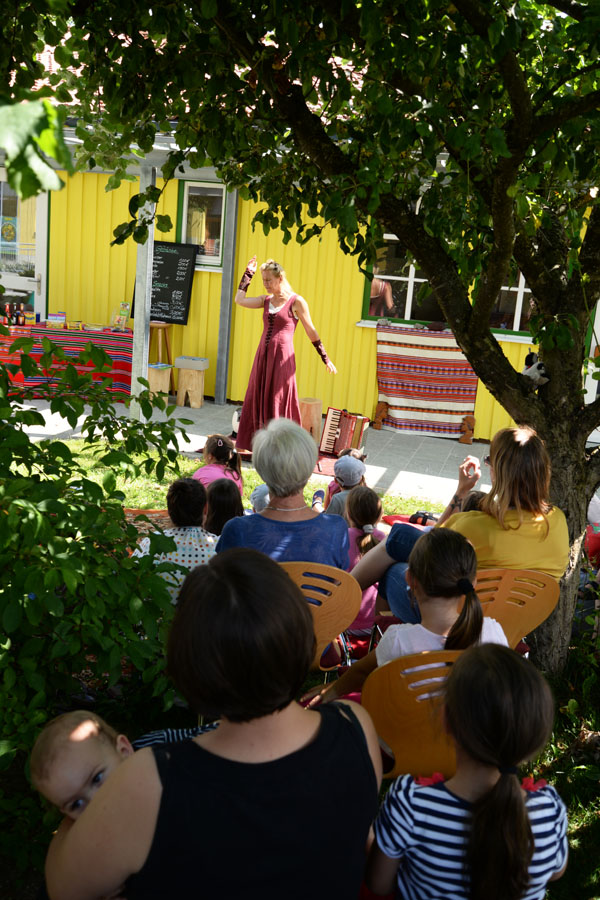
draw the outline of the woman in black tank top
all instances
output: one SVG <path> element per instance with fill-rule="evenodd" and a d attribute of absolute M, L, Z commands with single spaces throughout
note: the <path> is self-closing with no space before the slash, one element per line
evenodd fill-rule
<path fill-rule="evenodd" d="M 376 812 L 381 766 L 376 734 L 366 712 L 353 704 L 334 704 L 320 711 L 304 710 L 295 702 L 315 652 L 312 617 L 304 597 L 279 565 L 255 550 L 237 549 L 224 552 L 188 575 L 183 585 L 168 643 L 168 672 L 195 712 L 222 719 L 216 730 L 183 743 L 142 749 L 116 768 L 76 822 L 62 825 L 49 848 L 46 873 L 51 898 L 102 898 L 120 889 L 129 900 L 172 897 L 267 898 L 307 898 L 345 889 L 357 897 L 362 877 L 368 831 Z M 344 827 L 331 828 L 332 817 L 344 808 Z"/>

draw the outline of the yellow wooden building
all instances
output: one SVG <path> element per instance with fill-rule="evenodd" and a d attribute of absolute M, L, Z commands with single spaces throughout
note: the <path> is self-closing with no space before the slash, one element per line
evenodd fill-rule
<path fill-rule="evenodd" d="M 313 321 L 339 374 L 330 376 L 299 325 L 295 339 L 299 397 L 320 397 L 324 413 L 329 405 L 373 417 L 377 400 L 375 319 L 368 316 L 368 284 L 355 259 L 340 250 L 335 231 L 330 228 L 303 247 L 293 240 L 285 245 L 278 231 L 265 236 L 260 226 L 253 231 L 251 222 L 256 209 L 254 203 L 238 200 L 233 255 L 233 272 L 236 285 L 248 259 L 256 253 L 259 261 L 272 257 L 283 263 L 292 287 L 308 301 Z M 46 270 L 37 277 L 36 308 L 44 319 L 48 312 L 65 311 L 68 319 L 108 324 L 122 300 L 131 300 L 134 291 L 137 246 L 131 239 L 121 246 L 110 246 L 115 226 L 128 219 L 128 201 L 139 189 L 138 182 L 124 182 L 117 191 L 105 191 L 109 174 L 92 172 L 66 178 L 64 190 L 52 193 L 38 209 L 38 235 L 42 231 L 40 219 L 47 215 Z M 225 215 L 226 193 L 212 172 L 203 170 L 167 184 L 157 212 L 170 215 L 177 228 L 165 235 L 156 233 L 158 239 L 197 242 L 199 229 L 218 236 L 207 240 L 206 255 L 195 270 L 188 324 L 171 326 L 172 354 L 209 357 L 210 365 L 205 375 L 205 394 L 214 397 L 222 298 L 223 262 L 223 230 L 217 219 Z M 226 398 L 237 403 L 243 399 L 256 347 L 262 331 L 262 313 L 233 306 L 231 317 Z M 479 382 L 476 404 L 476 438 L 489 439 L 497 429 L 512 423 L 510 418 Z M 503 350 L 516 369 L 521 370 L 530 345 L 525 334 L 501 333 Z M 390 275 L 394 290 L 406 290 L 405 277 Z M 259 274 L 250 285 L 249 295 L 263 293 Z M 384 258 L 379 272 L 386 278 Z"/>

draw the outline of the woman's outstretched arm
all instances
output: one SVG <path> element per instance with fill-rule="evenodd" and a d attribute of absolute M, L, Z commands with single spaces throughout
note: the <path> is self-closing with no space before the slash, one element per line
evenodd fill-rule
<path fill-rule="evenodd" d="M 328 357 L 311 318 L 309 308 L 307 303 L 302 297 L 297 297 L 294 303 L 293 308 L 295 313 L 302 324 L 310 341 L 312 342 L 323 361 L 328 371 L 334 374 L 338 373 L 336 367 Z"/>

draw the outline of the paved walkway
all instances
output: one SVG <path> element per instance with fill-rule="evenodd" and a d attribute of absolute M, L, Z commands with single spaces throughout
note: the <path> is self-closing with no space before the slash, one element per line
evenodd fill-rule
<path fill-rule="evenodd" d="M 476 442 L 471 445 L 460 444 L 457 440 L 409 435 L 386 429 L 378 431 L 371 428 L 366 432 L 365 448 L 368 454 L 367 465 L 367 483 L 379 492 L 398 494 L 424 501 L 448 501 L 456 484 L 458 464 L 469 454 L 482 459 L 489 451 L 489 442 Z M 217 432 L 227 434 L 232 431 L 232 415 L 237 406 L 230 404 L 219 406 L 207 399 L 202 408 L 197 410 L 186 407 L 176 414 L 192 421 L 193 425 L 182 426 L 190 442 L 181 435 L 179 440 L 180 450 L 187 455 L 196 456 L 209 434 Z M 39 409 L 45 417 L 45 426 L 31 426 L 26 429 L 35 440 L 53 436 L 57 439 L 66 440 L 80 435 L 80 425 L 73 430 L 62 417 L 51 413 L 48 404 L 35 400 L 31 405 Z M 485 477 L 486 469 L 482 461 L 483 483 L 477 486 L 483 490 L 489 490 L 489 481 Z M 120 414 L 125 414 L 125 406 L 115 404 Z"/>

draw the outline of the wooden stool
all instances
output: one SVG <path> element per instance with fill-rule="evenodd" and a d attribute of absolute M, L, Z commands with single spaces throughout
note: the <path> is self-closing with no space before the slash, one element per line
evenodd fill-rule
<path fill-rule="evenodd" d="M 179 370 L 178 375 L 177 406 L 185 406 L 187 396 L 191 408 L 202 408 L 204 399 L 204 371 L 209 367 L 209 359 L 203 358 L 182 356 L 175 359 L 175 367 Z"/>
<path fill-rule="evenodd" d="M 157 334 L 157 362 L 162 364 L 163 334 L 166 348 L 166 361 L 171 367 L 173 364 L 170 345 L 169 334 L 170 323 L 155 321 L 150 321 L 150 332 L 149 351 L 152 344 L 152 338 L 153 334 Z M 169 381 L 167 392 L 174 393 L 174 384 L 172 370 L 170 368 Z"/>
<path fill-rule="evenodd" d="M 152 395 L 159 393 L 169 394 L 170 382 L 172 378 L 172 366 L 157 364 L 149 364 L 148 371 L 148 375 L 149 389 Z"/>
<path fill-rule="evenodd" d="M 318 447 L 321 439 L 322 421 L 322 404 L 320 399 L 312 398 L 301 398 L 299 401 L 301 421 L 302 427 L 310 433 Z"/>

